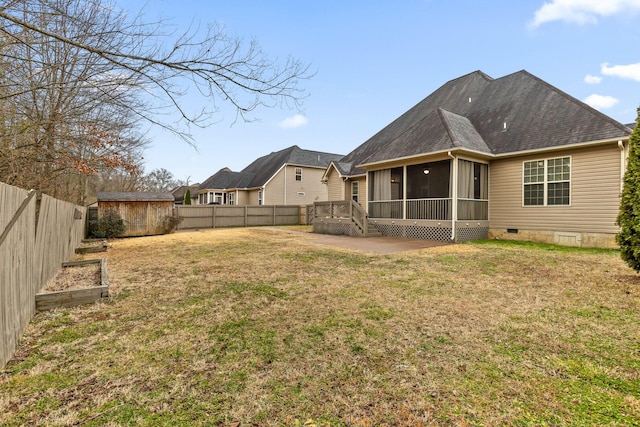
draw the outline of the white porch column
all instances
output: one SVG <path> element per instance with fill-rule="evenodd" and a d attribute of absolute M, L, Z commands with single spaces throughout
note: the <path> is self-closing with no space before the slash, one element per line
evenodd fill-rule
<path fill-rule="evenodd" d="M 402 203 L 402 216 L 403 220 L 407 220 L 406 213 L 406 207 L 407 199 L 406 195 L 407 191 L 407 167 L 405 164 L 403 167 L 403 181 L 402 198 L 403 202 Z"/>
<path fill-rule="evenodd" d="M 449 151 L 447 154 L 452 160 L 452 180 L 451 178 L 452 186 L 451 192 L 452 200 L 452 210 L 451 221 L 452 227 L 451 236 L 451 240 L 455 242 L 456 232 L 457 211 L 458 189 L 458 158 Z"/>

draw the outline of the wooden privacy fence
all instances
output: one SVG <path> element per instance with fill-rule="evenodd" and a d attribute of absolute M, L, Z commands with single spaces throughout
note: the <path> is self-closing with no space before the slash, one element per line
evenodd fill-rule
<path fill-rule="evenodd" d="M 58 200 L 43 194 L 39 202 L 34 191 L 26 191 L 0 182 L 0 369 L 4 366 L 15 350 L 20 336 L 35 312 L 35 296 L 61 267 L 62 263 L 70 258 L 84 236 L 86 208 Z"/>
<path fill-rule="evenodd" d="M 176 212 L 181 221 L 177 229 L 212 228 L 237 227 L 264 226 L 289 225 L 297 225 L 301 223 L 301 206 L 269 206 L 265 205 L 253 206 L 197 205 L 195 206 L 176 206 Z"/>

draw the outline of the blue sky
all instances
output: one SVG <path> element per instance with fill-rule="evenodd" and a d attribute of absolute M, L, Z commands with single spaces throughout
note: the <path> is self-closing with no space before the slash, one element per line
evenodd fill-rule
<path fill-rule="evenodd" d="M 250 123 L 234 122 L 235 114 L 224 107 L 216 117 L 217 123 L 205 129 L 192 129 L 197 150 L 171 134 L 153 128 L 147 133 L 153 145 L 145 151 L 145 167 L 147 171 L 157 168 L 169 169 L 177 179 L 201 182 L 224 166 L 238 172 L 256 158 L 295 144 L 306 149 L 346 154 L 446 82 L 479 69 L 495 79 L 524 69 L 622 123 L 634 122 L 640 102 L 640 0 L 497 0 L 475 1 L 441 0 L 361 1 L 317 1 L 149 0 L 145 1 L 119 0 L 122 8 L 133 13 L 144 6 L 148 19 L 163 15 L 180 31 L 193 24 L 215 22 L 224 25 L 229 32 L 248 40 L 255 38 L 271 58 L 284 58 L 290 55 L 310 64 L 316 75 L 303 83 L 308 95 L 300 111 L 283 108 L 258 109 L 250 116 L 257 120 Z M 182 100 L 195 109 L 206 104 L 209 100 L 193 96 Z"/>

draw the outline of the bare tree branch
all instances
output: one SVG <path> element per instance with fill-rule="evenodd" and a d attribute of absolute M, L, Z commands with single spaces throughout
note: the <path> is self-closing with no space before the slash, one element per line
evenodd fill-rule
<path fill-rule="evenodd" d="M 47 38 L 58 41 L 99 56 L 111 64 L 116 72 L 127 72 L 136 77 L 138 87 L 143 87 L 158 100 L 162 100 L 164 107 L 170 106 L 189 124 L 206 125 L 217 108 L 203 110 L 201 114 L 189 115 L 181 106 L 180 100 L 184 92 L 175 88 L 183 88 L 190 84 L 194 84 L 202 96 L 209 99 L 214 107 L 216 98 L 233 106 L 241 117 L 260 106 L 273 106 L 282 103 L 298 109 L 306 94 L 299 84 L 301 80 L 311 77 L 308 66 L 293 58 L 287 58 L 282 64 L 268 58 L 253 39 L 245 48 L 240 39 L 230 36 L 220 27 L 210 25 L 202 38 L 196 38 L 197 30 L 183 33 L 172 43 L 167 43 L 168 36 L 161 32 L 163 23 L 154 26 L 135 21 L 126 23 L 123 14 L 111 14 L 110 20 L 121 24 L 111 32 L 101 34 L 118 40 L 125 36 L 135 41 L 123 47 L 122 42 L 107 46 L 80 40 L 35 24 L 35 20 L 20 18 L 19 2 L 13 2 L 14 9 L 8 6 L 0 10 L 0 17 L 20 28 L 41 34 Z M 105 6 L 100 0 L 78 0 L 78 3 Z M 161 124 L 144 112 L 136 112 L 143 118 L 155 124 Z M 38 4 L 44 12 L 51 8 L 48 2 L 38 0 Z M 9 33 L 16 42 L 27 43 L 13 32 Z M 164 51 L 159 48 L 160 44 L 171 46 Z M 18 93 L 10 92 L 1 96 L 10 97 Z M 63 10 L 56 10 L 58 14 L 69 13 Z M 31 11 L 27 15 L 39 13 Z"/>

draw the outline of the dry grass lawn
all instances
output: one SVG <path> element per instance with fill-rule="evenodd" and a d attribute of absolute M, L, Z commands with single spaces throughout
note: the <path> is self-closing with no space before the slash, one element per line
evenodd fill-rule
<path fill-rule="evenodd" d="M 640 425 L 640 278 L 621 261 L 617 252 L 485 242 L 382 255 L 317 245 L 305 235 L 258 228 L 183 232 L 166 236 L 113 240 L 108 256 L 111 299 L 97 304 L 36 314 L 13 359 L 0 374 L 0 426 L 31 425 L 211 425 L 230 426 L 329 425 L 334 426 L 457 425 Z"/>

